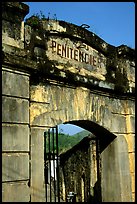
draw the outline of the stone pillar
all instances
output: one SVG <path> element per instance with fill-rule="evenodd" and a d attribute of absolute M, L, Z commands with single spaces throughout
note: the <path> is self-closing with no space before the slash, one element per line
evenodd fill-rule
<path fill-rule="evenodd" d="M 127 101 L 127 109 L 126 122 L 126 126 L 127 132 L 128 133 L 124 134 L 124 138 L 125 138 L 128 145 L 129 165 L 130 163 L 130 172 L 132 184 L 132 201 L 135 202 L 135 103 L 134 105 L 133 101 Z"/>
<path fill-rule="evenodd" d="M 29 75 L 24 71 L 19 71 L 16 62 L 10 63 L 7 57 L 7 63 L 3 60 L 2 71 L 2 202 L 30 202 L 30 168 L 29 170 L 30 162 L 30 155 L 29 132 Z M 22 3 L 16 2 L 2 2 L 2 43 L 3 51 L 8 53 L 8 56 L 11 52 L 13 55 L 17 55 L 15 51 L 17 48 L 19 52 L 24 46 L 22 31 L 22 22 L 24 17 L 28 12 L 28 7 Z"/>
<path fill-rule="evenodd" d="M 102 188 L 102 202 L 132 202 L 131 180 L 129 165 L 128 150 L 127 144 L 124 137 L 120 136 L 122 137 L 118 137 L 112 141 L 110 145 L 103 151 L 101 155 L 102 163 L 102 174 L 101 178 Z"/>
<path fill-rule="evenodd" d="M 31 127 L 31 202 L 46 202 L 45 191 L 45 186 L 44 169 L 44 133 L 46 130 L 46 128 L 36 127 L 32 126 L 34 127 Z"/>
<path fill-rule="evenodd" d="M 3 67 L 2 76 L 2 202 L 29 202 L 30 198 L 29 185 L 30 182 L 29 177 L 30 177 L 29 172 L 29 156 L 30 152 L 29 147 L 29 78 L 28 74 Z"/>
<path fill-rule="evenodd" d="M 24 18 L 29 12 L 29 7 L 25 4 L 18 2 L 2 2 L 2 43 L 3 43 L 20 48 L 24 49 L 24 21 L 23 23 Z"/>

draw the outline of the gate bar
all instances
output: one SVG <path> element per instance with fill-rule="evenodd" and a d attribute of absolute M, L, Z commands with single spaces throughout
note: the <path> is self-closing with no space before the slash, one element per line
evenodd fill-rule
<path fill-rule="evenodd" d="M 55 129 L 56 127 L 56 144 L 57 158 L 57 186 L 58 198 L 58 202 L 60 202 L 60 194 L 59 191 L 60 193 L 59 186 L 59 166 L 58 159 L 59 161 L 58 147 L 58 128 L 56 125 Z"/>
<path fill-rule="evenodd" d="M 56 182 L 55 184 L 56 180 L 56 178 L 55 175 L 56 177 L 55 170 L 56 167 L 55 162 L 55 158 L 54 145 L 54 139 L 55 141 L 54 134 L 54 128 L 52 128 L 53 144 L 53 162 L 54 176 L 54 198 L 56 203 Z"/>
<path fill-rule="evenodd" d="M 50 203 L 52 199 L 51 196 L 51 159 L 50 146 L 50 129 L 48 130 L 48 134 L 49 148 L 49 165 L 50 179 Z"/>
<path fill-rule="evenodd" d="M 46 152 L 46 142 L 47 132 L 44 132 L 44 146 L 45 150 L 44 155 L 44 164 L 45 176 L 44 174 L 45 178 L 45 189 L 46 203 L 47 201 L 47 185 L 46 178 L 47 180 L 46 176 L 47 172 L 45 171 L 47 171 L 46 166 L 46 159 L 47 161 L 46 155 L 47 157 Z"/>

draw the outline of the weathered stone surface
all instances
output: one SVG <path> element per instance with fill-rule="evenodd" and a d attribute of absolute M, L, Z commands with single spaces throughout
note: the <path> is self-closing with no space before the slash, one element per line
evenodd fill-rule
<path fill-rule="evenodd" d="M 2 32 L 3 36 L 2 39 L 3 43 L 9 44 L 9 45 L 17 47 L 24 48 L 24 42 L 23 44 L 24 39 L 23 32 L 24 34 L 22 27 L 23 26 L 22 22 L 24 18 L 24 17 L 29 11 L 29 7 L 23 3 L 21 4 L 18 2 L 3 2 L 2 5 L 2 11 L 3 9 L 2 16 L 2 28 L 3 26 Z M 23 35 L 23 40 L 22 38 Z"/>
<path fill-rule="evenodd" d="M 27 98 L 29 98 L 29 78 L 28 76 L 24 76 L 23 74 L 9 72 L 7 71 L 3 71 L 2 74 L 2 94 L 10 95 L 13 96 L 17 96 Z"/>
<path fill-rule="evenodd" d="M 67 38 L 62 39 L 61 37 L 57 39 L 53 37 L 50 37 L 47 43 L 48 48 L 47 56 L 50 61 L 55 61 L 58 62 L 59 60 L 61 65 L 62 63 L 62 66 L 57 64 L 56 67 L 64 71 L 64 75 L 67 71 L 71 71 L 73 73 L 91 78 L 92 79 L 102 80 L 104 81 L 105 80 L 106 68 L 106 59 L 104 55 L 100 53 L 96 50 L 89 46 L 83 43 L 81 43 L 78 39 L 75 43 L 71 40 Z M 70 56 L 69 52 L 65 52 L 65 57 L 63 52 L 64 46 L 65 44 L 65 50 L 71 49 L 72 53 L 72 56 Z M 83 59 L 80 58 L 81 54 L 79 53 L 82 53 L 83 57 Z M 80 45 L 84 47 L 82 48 L 78 48 L 80 49 L 76 48 L 81 46 Z M 58 52 L 59 50 L 60 48 L 60 52 Z M 53 48 L 53 49 L 50 48 L 54 47 Z"/>
<path fill-rule="evenodd" d="M 66 122 L 73 124 L 74 121 L 88 130 L 97 132 L 102 145 L 109 139 L 112 133 L 117 134 L 117 138 L 107 146 L 101 149 L 102 169 L 102 201 L 123 201 L 131 201 L 131 192 L 133 198 L 135 193 L 134 187 L 135 173 L 134 166 L 135 168 L 134 157 L 135 147 L 133 139 L 130 135 L 135 133 L 135 102 L 134 94 L 135 92 L 135 50 L 124 45 L 117 47 L 110 45 L 94 34 L 81 26 L 77 26 L 67 22 L 49 19 L 41 20 L 34 16 L 28 19 L 24 26 L 23 18 L 28 12 L 28 6 L 18 2 L 3 2 L 2 6 L 3 10 L 2 15 L 2 44 L 3 82 L 2 86 L 4 95 L 9 95 L 8 97 L 3 96 L 2 116 L 3 126 L 3 151 L 8 152 L 3 154 L 3 169 L 2 169 L 4 184 L 3 201 L 36 202 L 45 202 L 44 175 L 44 147 L 43 134 L 46 128 Z M 18 180 L 25 180 L 30 180 L 31 193 L 28 190 L 27 183 L 22 184 L 25 186 L 18 185 Z M 28 138 L 29 133 L 27 125 L 31 126 L 30 138 Z M 29 148 L 29 141 L 31 141 L 30 148 L 31 152 L 28 152 Z M 13 123 L 19 123 L 19 128 Z M 9 182 L 14 180 L 14 186 Z M 31 165 L 29 165 L 29 158 L 31 158 Z M 84 180 L 82 180 L 82 186 L 84 186 Z M 132 190 L 131 187 L 131 176 L 132 178 Z M 9 126 L 8 122 L 14 124 Z M 21 71 L 24 75 L 19 75 Z M 21 125 L 23 122 L 26 127 Z"/>
<path fill-rule="evenodd" d="M 134 78 L 135 67 L 130 65 L 134 65 L 135 56 L 134 54 L 134 50 L 125 46 L 114 47 L 108 44 L 93 33 L 79 26 L 74 25 L 63 21 L 57 21 L 49 19 L 40 20 L 38 17 L 33 16 L 27 19 L 25 33 L 26 39 L 25 44 L 27 49 L 30 53 L 30 57 L 34 59 L 38 64 L 38 70 L 43 74 L 48 75 L 48 77 L 52 77 L 54 74 L 54 77 L 62 81 L 67 81 L 70 83 L 78 84 L 82 83 L 91 86 L 110 89 L 120 93 L 134 92 L 134 88 L 135 76 Z M 47 32 L 48 38 L 44 38 Z"/>
<path fill-rule="evenodd" d="M 40 85 L 31 85 L 30 88 L 30 99 L 31 101 L 40 102 L 47 103 L 51 103 L 51 99 L 52 95 L 50 94 L 46 94 L 46 91 L 48 91 L 48 93 L 52 93 L 51 88 L 47 83 L 45 86 L 43 85 L 44 86 Z"/>
<path fill-rule="evenodd" d="M 118 133 L 126 133 L 126 117 L 122 115 L 114 114 L 112 115 L 111 124 L 111 131 L 115 133 L 115 132 Z"/>
<path fill-rule="evenodd" d="M 135 201 L 134 192 L 135 194 L 135 152 L 129 152 L 129 156 L 130 168 L 130 172 L 132 184 L 132 200 Z"/>
<path fill-rule="evenodd" d="M 134 133 L 135 133 L 135 116 L 130 116 L 131 128 L 131 132 Z"/>
<path fill-rule="evenodd" d="M 110 100 L 113 105 L 114 106 L 111 106 L 112 113 L 117 114 L 123 114 L 127 113 L 127 105 L 126 100 L 124 100 L 117 98 L 111 98 L 111 101 L 109 98 L 108 103 Z"/>
<path fill-rule="evenodd" d="M 131 173 L 132 186 L 132 197 L 134 195 L 135 191 L 135 172 L 133 173 Z M 135 199 L 132 200 L 135 201 Z"/>
<path fill-rule="evenodd" d="M 2 181 L 11 181 L 24 180 L 29 179 L 29 155 L 26 153 L 3 153 L 2 156 Z"/>
<path fill-rule="evenodd" d="M 135 115 L 135 104 L 134 100 L 128 100 L 124 101 L 126 102 L 125 110 L 127 114 L 134 115 Z"/>
<path fill-rule="evenodd" d="M 119 137 L 122 136 L 124 136 L 127 142 L 128 146 L 128 152 L 135 152 L 135 134 L 117 134 L 117 133 L 115 134 Z"/>
<path fill-rule="evenodd" d="M 132 197 L 132 186 L 129 185 L 130 182 L 131 184 L 131 175 L 129 173 L 125 172 L 122 171 L 121 174 L 122 172 L 121 184 L 122 182 L 121 193 L 121 198 L 122 202 L 127 202 L 127 200 L 131 202 L 133 202 Z M 128 155 L 126 155 L 122 158 L 124 159 L 127 158 Z"/>
<path fill-rule="evenodd" d="M 124 138 L 125 137 L 119 136 L 121 137 L 117 137 L 103 152 L 101 157 L 102 159 L 101 165 L 102 169 L 101 175 L 102 173 L 102 193 L 103 197 L 102 198 L 102 202 L 106 202 L 104 201 L 111 202 L 119 202 L 117 201 L 125 202 L 126 200 L 131 201 L 132 201 L 131 181 L 130 174 L 129 162 L 128 153 L 128 149 L 127 144 Z M 124 150 L 121 148 L 124 147 Z"/>
<path fill-rule="evenodd" d="M 135 132 L 135 116 L 133 115 L 127 115 L 126 118 L 126 125 L 127 133 L 130 134 L 134 134 Z"/>
<path fill-rule="evenodd" d="M 126 63 L 127 69 L 127 77 L 129 81 L 134 82 L 135 82 L 135 63 L 136 62 L 132 61 L 127 60 L 127 65 Z"/>
<path fill-rule="evenodd" d="M 101 174 L 102 174 L 101 178 L 102 188 L 102 202 L 109 201 L 110 199 L 112 203 L 113 201 L 114 203 L 115 199 L 118 201 L 122 200 L 121 199 L 120 190 L 120 182 L 117 182 L 118 179 L 119 181 L 120 180 L 120 176 L 117 170 L 119 167 L 118 162 L 118 158 L 116 155 L 115 141 L 107 147 L 104 151 L 101 157 L 102 159 L 102 163 L 101 167 L 102 169 Z M 114 173 L 111 175 L 112 171 Z M 109 151 L 109 155 L 108 153 Z M 117 180 L 115 179 L 117 178 Z"/>
<path fill-rule="evenodd" d="M 44 202 L 45 200 L 45 191 L 44 186 L 45 182 L 44 177 L 44 133 L 45 129 L 35 128 L 31 128 L 31 188 L 32 192 L 31 197 L 31 202 L 35 202 L 39 201 L 40 202 Z"/>
<path fill-rule="evenodd" d="M 26 182 L 21 182 L 7 183 L 3 183 L 2 186 L 2 202 L 30 202 L 30 190 L 28 186 L 28 182 L 24 181 Z"/>
<path fill-rule="evenodd" d="M 132 201 L 132 181 L 130 175 L 130 160 L 128 156 L 129 155 L 128 152 L 128 145 L 125 138 L 123 137 L 125 136 L 120 136 L 122 137 L 118 137 L 117 140 L 118 149 L 117 149 L 119 164 L 119 174 L 121 175 L 120 178 L 121 191 L 122 201 L 124 202 L 128 201 L 126 200 Z"/>
<path fill-rule="evenodd" d="M 31 102 L 30 113 L 30 120 L 32 124 L 36 125 L 40 125 L 40 124 L 44 126 L 52 124 L 52 120 L 58 121 L 57 124 L 62 123 L 67 121 L 76 120 L 82 119 L 87 120 L 87 119 L 95 122 L 99 124 L 113 132 L 126 133 L 126 120 L 124 114 L 126 111 L 126 103 L 124 100 L 116 99 L 111 98 L 107 96 L 100 96 L 97 94 L 89 93 L 91 92 L 87 89 L 80 88 L 72 89 L 71 88 L 52 85 L 49 88 L 49 85 L 42 86 L 38 85 L 39 86 L 31 86 L 31 91 L 30 96 L 32 101 L 36 101 L 35 103 Z M 48 116 L 50 113 L 50 119 Z M 124 115 L 118 115 L 122 113 Z M 41 102 L 40 104 L 37 102 Z"/>
<path fill-rule="evenodd" d="M 73 89 L 66 87 L 65 88 L 53 85 L 47 85 L 43 86 L 37 85 L 39 86 L 31 86 L 31 100 L 37 102 L 31 104 L 30 112 L 32 124 L 38 125 L 40 126 L 41 124 L 45 126 L 47 125 L 52 126 L 59 124 L 63 122 L 77 120 L 81 119 L 94 121 L 98 124 L 103 125 L 103 127 L 108 129 L 112 132 L 119 133 L 124 133 L 126 134 L 128 130 L 126 126 L 130 124 L 130 120 L 127 122 L 126 118 L 129 117 L 125 114 L 134 113 L 134 107 L 128 105 L 133 104 L 131 100 L 116 99 L 106 96 L 101 96 L 90 92 L 86 89 L 79 88 Z M 121 172 L 125 170 L 126 166 L 129 168 L 127 151 L 127 144 L 122 140 L 120 144 L 121 146 L 121 153 L 120 159 L 116 156 L 118 154 L 119 148 L 114 150 L 115 152 L 109 161 L 115 164 L 108 163 L 106 158 L 101 163 L 106 166 L 103 177 L 105 175 L 110 164 L 112 168 L 110 170 L 109 178 L 103 179 L 104 185 L 111 187 L 106 189 L 103 186 L 103 200 L 117 201 L 126 200 L 131 200 L 130 188 L 131 184 L 129 177 L 126 186 L 124 182 L 126 176 L 130 177 L 128 170 L 124 173 L 122 179 L 120 174 L 118 174 L 118 169 L 121 168 Z M 119 167 L 119 159 L 122 163 L 123 158 L 127 160 Z M 106 154 L 110 155 L 111 147 L 110 148 Z M 119 180 L 125 188 L 123 186 L 121 191 L 121 184 L 117 182 Z M 123 196 L 122 191 L 126 193 L 126 197 Z M 108 183 L 104 182 L 108 179 Z M 118 189 L 114 192 L 114 189 Z M 113 182 L 113 187 L 111 186 Z"/>
<path fill-rule="evenodd" d="M 29 151 L 29 127 L 27 125 L 23 125 L 19 124 L 20 125 L 8 124 L 3 124 L 2 127 L 2 135 L 4 135 L 3 139 L 2 140 L 2 151 Z"/>
<path fill-rule="evenodd" d="M 93 146 L 91 147 L 90 145 L 91 139 L 90 137 L 86 137 L 80 142 L 71 149 L 64 153 L 60 155 L 60 170 L 61 172 L 63 177 L 61 177 L 60 178 L 60 183 L 61 193 L 63 190 L 63 178 L 64 176 L 64 182 L 66 199 L 64 200 L 65 202 L 70 191 L 75 192 L 76 194 L 76 202 L 84 202 L 99 201 L 100 199 L 99 191 L 97 191 L 94 189 L 98 187 L 97 186 L 95 187 L 97 180 L 93 183 L 94 191 L 92 195 L 90 194 L 89 193 L 91 189 L 90 182 L 91 177 L 96 177 L 97 175 L 93 173 L 95 168 L 91 169 L 91 163 L 90 156 L 93 157 L 93 153 L 91 156 L 90 153 L 91 149 L 90 148 L 94 148 Z"/>
<path fill-rule="evenodd" d="M 101 108 L 102 116 L 101 122 L 102 126 L 106 128 L 106 126 L 109 130 L 111 127 L 111 123 L 112 123 L 110 118 L 112 118 L 112 115 L 110 107 L 109 108 L 106 104 L 105 108 L 104 106 L 99 107 Z"/>
<path fill-rule="evenodd" d="M 129 156 L 130 166 L 130 171 L 131 173 L 135 173 L 135 152 L 129 152 Z"/>
<path fill-rule="evenodd" d="M 2 98 L 2 121 L 5 122 L 12 122 L 25 123 L 29 123 L 29 101 L 25 99 L 21 99 L 12 97 L 8 97 L 4 96 Z"/>
<path fill-rule="evenodd" d="M 134 201 L 135 184 L 135 180 L 134 176 L 135 172 L 135 135 L 133 134 L 126 134 L 120 135 L 122 134 L 116 134 L 118 138 L 121 137 L 123 137 L 123 135 L 126 141 L 127 145 L 125 145 L 125 141 L 122 139 L 120 143 L 120 148 L 121 146 L 120 152 L 124 152 L 123 153 L 127 151 L 127 148 L 124 147 L 128 146 L 128 150 L 129 164 L 130 172 L 131 176 L 132 188 L 132 201 Z M 122 160 L 121 162 L 123 163 Z M 126 171 L 126 168 L 125 169 Z"/>

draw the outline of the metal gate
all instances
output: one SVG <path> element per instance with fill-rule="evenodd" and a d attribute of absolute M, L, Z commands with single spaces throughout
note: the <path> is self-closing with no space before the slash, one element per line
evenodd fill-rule
<path fill-rule="evenodd" d="M 58 127 L 56 126 L 49 129 L 45 132 L 44 133 L 44 150 L 45 174 L 45 190 L 46 202 L 60 202 L 60 196 L 59 191 L 60 193 L 59 186 L 59 160 L 58 143 Z"/>

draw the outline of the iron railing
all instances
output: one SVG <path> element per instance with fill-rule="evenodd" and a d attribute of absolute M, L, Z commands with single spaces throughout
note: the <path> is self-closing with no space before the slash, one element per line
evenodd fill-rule
<path fill-rule="evenodd" d="M 45 169 L 45 190 L 46 202 L 60 202 L 60 198 L 59 181 L 59 160 L 58 143 L 58 127 L 56 126 L 49 129 L 47 130 L 49 131 L 44 132 L 44 151 Z"/>

